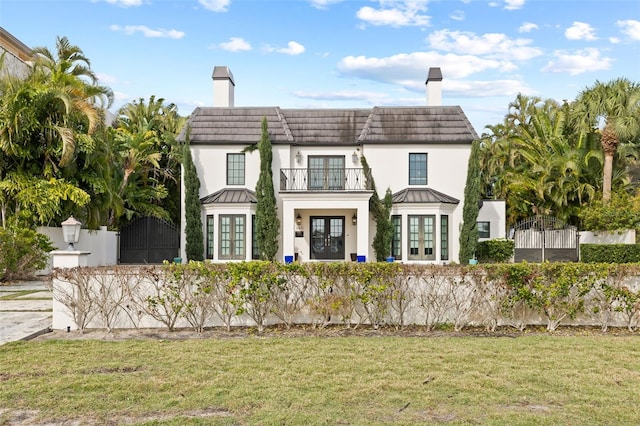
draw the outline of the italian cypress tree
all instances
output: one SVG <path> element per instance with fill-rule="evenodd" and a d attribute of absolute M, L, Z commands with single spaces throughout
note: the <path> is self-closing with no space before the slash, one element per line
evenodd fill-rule
<path fill-rule="evenodd" d="M 201 261 L 204 259 L 204 252 L 203 231 L 201 215 L 201 205 L 199 197 L 200 183 L 196 169 L 193 163 L 189 142 L 189 129 L 187 129 L 183 151 L 184 184 L 185 186 L 185 213 L 186 255 L 188 260 Z"/>
<path fill-rule="evenodd" d="M 381 202 L 378 198 L 378 206 L 374 218 L 376 222 L 376 232 L 373 243 L 374 250 L 377 261 L 384 261 L 391 252 L 391 244 L 393 233 L 393 226 L 390 215 L 392 206 L 392 193 L 390 188 L 388 188 L 384 198 Z"/>
<path fill-rule="evenodd" d="M 260 156 L 260 172 L 256 188 L 256 196 L 257 200 L 256 211 L 256 237 L 261 259 L 274 261 L 278 250 L 278 239 L 280 222 L 277 213 L 277 208 L 274 190 L 272 172 L 272 147 L 268 132 L 268 127 L 266 117 L 262 121 L 262 135 L 258 145 L 258 149 Z"/>
<path fill-rule="evenodd" d="M 468 165 L 467 176 L 464 194 L 463 217 L 463 223 L 460 235 L 460 244 L 459 259 L 461 263 L 466 262 L 474 257 L 478 240 L 477 217 L 478 217 L 481 188 L 481 182 L 479 160 L 479 141 L 475 140 L 472 144 Z"/>
<path fill-rule="evenodd" d="M 366 159 L 363 154 L 361 161 L 363 170 L 368 182 L 367 187 L 374 191 L 369 201 L 369 209 L 376 223 L 376 234 L 374 237 L 373 245 L 375 256 L 377 261 L 384 261 L 391 251 L 391 244 L 393 233 L 393 226 L 390 215 L 392 204 L 392 193 L 390 188 L 387 189 L 383 200 L 379 199 L 374 179 L 371 173 L 371 170 Z"/>

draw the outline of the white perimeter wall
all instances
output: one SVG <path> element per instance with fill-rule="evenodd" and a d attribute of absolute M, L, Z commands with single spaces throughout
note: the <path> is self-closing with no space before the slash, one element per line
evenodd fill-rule
<path fill-rule="evenodd" d="M 106 227 L 102 227 L 98 230 L 91 230 L 81 229 L 79 240 L 74 246 L 76 250 L 90 252 L 87 261 L 87 266 L 97 266 L 116 265 L 118 260 L 118 241 L 117 232 L 113 231 L 108 231 Z M 55 227 L 39 227 L 36 231 L 48 236 L 56 250 L 65 250 L 69 245 L 63 241 L 62 229 Z M 47 273 L 50 271 L 52 264 L 51 258 L 49 258 L 49 267 L 38 274 Z"/>

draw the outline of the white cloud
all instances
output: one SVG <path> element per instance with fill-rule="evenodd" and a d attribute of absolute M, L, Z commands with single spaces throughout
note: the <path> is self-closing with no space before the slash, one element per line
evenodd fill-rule
<path fill-rule="evenodd" d="M 598 39 L 595 35 L 595 29 L 588 24 L 583 22 L 575 21 L 570 28 L 565 29 L 565 37 L 570 40 L 587 40 L 589 41 Z"/>
<path fill-rule="evenodd" d="M 280 48 L 274 47 L 270 45 L 266 45 L 262 48 L 267 52 L 276 52 L 290 55 L 295 56 L 304 53 L 305 47 L 301 44 L 294 41 L 290 41 L 286 48 Z"/>
<path fill-rule="evenodd" d="M 376 9 L 368 6 L 365 6 L 359 9 L 356 14 L 357 18 L 369 24 L 376 26 L 390 26 L 394 27 L 411 26 L 428 26 L 430 22 L 430 17 L 421 13 L 427 11 L 427 0 L 379 0 L 380 8 Z"/>
<path fill-rule="evenodd" d="M 287 46 L 288 47 L 284 48 L 277 49 L 277 52 L 286 54 L 294 56 L 297 55 L 304 53 L 305 49 L 305 47 L 301 44 L 294 41 L 290 41 Z"/>
<path fill-rule="evenodd" d="M 111 25 L 110 28 L 112 31 L 122 32 L 127 35 L 131 35 L 137 32 L 142 33 L 145 37 L 154 38 L 166 38 L 179 39 L 184 37 L 185 33 L 181 31 L 175 30 L 156 29 L 152 29 L 142 25 L 126 25 L 128 26 Z"/>
<path fill-rule="evenodd" d="M 218 47 L 224 50 L 233 52 L 242 51 L 248 51 L 252 50 L 252 46 L 241 37 L 231 37 L 229 41 L 221 43 L 216 47 Z"/>
<path fill-rule="evenodd" d="M 326 9 L 332 4 L 340 3 L 341 2 L 345 0 L 310 0 L 311 5 L 316 8 L 319 9 Z"/>
<path fill-rule="evenodd" d="M 387 94 L 381 93 L 362 91 L 346 91 L 324 92 L 315 92 L 295 91 L 291 93 L 298 98 L 309 99 L 319 101 L 363 101 L 371 105 L 388 104 L 391 100 Z"/>
<path fill-rule="evenodd" d="M 447 91 L 450 97 L 479 97 L 502 96 L 512 97 L 520 93 L 533 94 L 535 90 L 527 86 L 524 81 L 512 79 L 481 81 L 473 80 L 443 80 L 443 90 Z"/>
<path fill-rule="evenodd" d="M 517 60 L 524 61 L 542 55 L 542 50 L 538 48 L 530 46 L 532 41 L 528 39 L 510 39 L 505 34 L 497 33 L 488 33 L 479 36 L 471 32 L 465 32 L 445 30 L 436 31 L 429 35 L 428 40 L 432 48 L 445 51 L 462 54 L 485 55 L 490 58 L 497 58 L 505 60 Z"/>
<path fill-rule="evenodd" d="M 604 70 L 610 69 L 612 64 L 612 59 L 608 57 L 601 57 L 600 52 L 594 48 L 586 48 L 586 49 L 575 51 L 573 54 L 558 50 L 554 52 L 555 60 L 550 61 L 542 70 L 543 72 L 562 73 L 567 73 L 573 76 L 588 72 Z"/>
<path fill-rule="evenodd" d="M 516 10 L 521 9 L 524 5 L 525 4 L 525 0 L 505 0 L 506 5 L 505 8 L 507 10 Z"/>
<path fill-rule="evenodd" d="M 622 21 L 617 21 L 615 25 L 621 28 L 621 32 L 633 40 L 640 41 L 640 21 L 636 20 L 624 20 Z"/>
<path fill-rule="evenodd" d="M 447 93 L 447 97 L 478 97 L 501 96 L 513 97 L 518 93 L 531 93 L 535 91 L 527 86 L 525 82 L 519 79 L 475 80 L 465 80 L 472 74 L 485 71 L 494 71 L 501 70 L 503 64 L 498 61 L 488 60 L 468 55 L 463 56 L 450 54 L 441 55 L 435 52 L 417 52 L 410 54 L 401 54 L 383 58 L 355 57 L 351 56 L 343 58 L 338 64 L 338 69 L 342 74 L 389 84 L 417 93 L 424 93 L 427 74 L 429 66 L 439 66 L 443 74 L 443 91 Z M 394 97 L 388 99 L 363 92 L 337 92 L 330 94 L 320 93 L 304 95 L 316 99 L 330 100 L 339 99 L 354 99 L 359 95 L 370 100 L 372 104 L 397 104 L 402 102 Z M 409 104 L 415 105 L 416 100 L 414 98 Z"/>
<path fill-rule="evenodd" d="M 103 84 L 111 85 L 119 82 L 117 78 L 113 76 L 107 74 L 101 73 L 96 73 L 96 76 L 102 85 Z"/>
<path fill-rule="evenodd" d="M 199 4 L 203 6 L 206 9 L 215 12 L 226 12 L 230 4 L 231 0 L 198 0 Z"/>
<path fill-rule="evenodd" d="M 348 56 L 343 58 L 338 62 L 337 67 L 342 74 L 396 85 L 404 84 L 412 88 L 415 84 L 422 85 L 426 79 L 428 68 L 432 66 L 440 67 L 446 79 L 455 79 L 467 77 L 472 74 L 488 70 L 503 70 L 505 66 L 504 62 L 488 59 L 484 59 L 471 55 L 442 54 L 435 52 L 416 52 L 408 54 L 398 54 L 382 58 L 359 56 Z"/>
<path fill-rule="evenodd" d="M 455 10 L 450 16 L 451 19 L 458 21 L 462 21 L 465 19 L 465 15 L 464 11 L 460 10 Z"/>
<path fill-rule="evenodd" d="M 536 30 L 540 28 L 537 24 L 528 22 L 525 22 L 519 27 L 518 32 L 521 33 L 528 33 L 532 31 L 532 30 Z"/>
<path fill-rule="evenodd" d="M 128 7 L 139 6 L 143 4 L 143 0 L 105 0 L 107 3 L 115 5 L 122 7 Z"/>
<path fill-rule="evenodd" d="M 610 37 L 609 40 L 609 42 L 613 44 L 617 44 L 621 42 L 621 40 L 619 38 L 615 37 Z"/>

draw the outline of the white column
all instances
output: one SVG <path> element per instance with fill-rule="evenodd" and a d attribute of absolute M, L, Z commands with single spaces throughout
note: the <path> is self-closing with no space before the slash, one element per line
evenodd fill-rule
<path fill-rule="evenodd" d="M 77 330 L 78 328 L 68 307 L 63 304 L 59 300 L 65 299 L 67 295 L 73 294 L 74 290 L 73 286 L 68 282 L 54 278 L 52 283 L 53 287 L 52 322 L 52 328 L 55 330 Z M 51 251 L 53 268 L 68 269 L 66 268 L 85 267 L 88 265 L 88 255 L 91 253 L 87 251 L 65 250 Z"/>
<path fill-rule="evenodd" d="M 376 259 L 370 259 L 369 253 L 370 249 L 369 238 L 369 215 L 368 200 L 357 207 L 357 256 L 365 256 L 365 261 L 371 261 Z"/>
<path fill-rule="evenodd" d="M 282 250 L 283 258 L 280 260 L 285 261 L 288 255 L 294 259 L 295 255 L 294 239 L 295 235 L 295 220 L 294 209 L 291 207 L 292 203 L 283 202 L 282 227 Z"/>

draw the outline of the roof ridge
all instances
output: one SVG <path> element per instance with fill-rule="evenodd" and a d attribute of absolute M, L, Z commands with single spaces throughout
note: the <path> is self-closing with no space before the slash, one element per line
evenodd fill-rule
<path fill-rule="evenodd" d="M 378 108 L 377 106 L 374 106 L 369 114 L 367 119 L 357 140 L 357 142 L 361 143 L 365 140 L 369 133 L 371 124 L 373 123 L 374 117 L 377 114 Z"/>
<path fill-rule="evenodd" d="M 280 121 L 288 141 L 293 142 L 295 141 L 289 126 L 286 120 L 286 118 L 282 112 L 281 108 L 278 105 L 275 109 L 277 116 Z"/>

